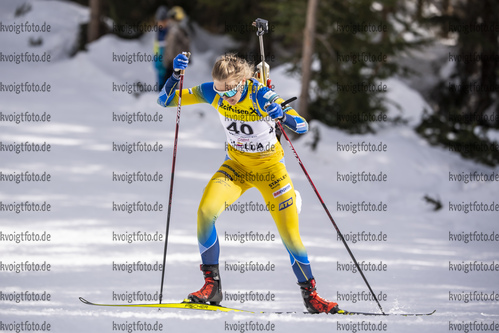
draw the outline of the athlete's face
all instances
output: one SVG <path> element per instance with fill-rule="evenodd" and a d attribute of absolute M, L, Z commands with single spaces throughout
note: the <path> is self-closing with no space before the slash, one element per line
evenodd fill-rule
<path fill-rule="evenodd" d="M 237 104 L 241 97 L 242 93 L 244 89 L 244 84 L 245 80 L 239 81 L 234 78 L 229 78 L 225 80 L 214 80 L 214 87 L 216 92 L 226 101 L 231 105 Z"/>

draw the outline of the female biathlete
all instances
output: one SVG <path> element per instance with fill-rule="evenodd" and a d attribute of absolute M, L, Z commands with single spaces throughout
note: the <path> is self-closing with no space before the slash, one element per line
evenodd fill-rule
<path fill-rule="evenodd" d="M 185 105 L 200 103 L 210 103 L 217 111 L 226 134 L 228 146 L 226 158 L 205 189 L 198 209 L 197 222 L 197 235 L 202 261 L 201 268 L 206 282 L 201 289 L 188 295 L 188 299 L 193 302 L 219 304 L 223 298 L 219 268 L 219 241 L 215 225 L 216 220 L 223 210 L 234 202 L 249 188 L 256 187 L 270 207 L 277 207 L 270 212 L 275 222 L 284 245 L 289 254 L 293 271 L 297 278 L 307 310 L 312 313 L 337 313 L 339 304 L 321 298 L 316 291 L 316 283 L 312 273 L 306 250 L 300 238 L 296 197 L 293 185 L 284 164 L 284 153 L 282 147 L 277 139 L 274 124 L 279 119 L 286 127 L 299 134 L 309 131 L 307 122 L 290 107 L 280 107 L 283 100 L 276 93 L 253 78 L 254 70 L 248 62 L 232 54 L 227 54 L 217 59 L 212 70 L 213 82 L 204 83 L 189 89 L 183 89 L 181 103 Z M 159 95 L 158 102 L 162 107 L 173 107 L 178 105 L 178 91 L 176 87 L 180 78 L 180 70 L 184 70 L 188 64 L 188 58 L 180 53 L 174 60 L 174 73 L 167 81 Z M 255 177 L 255 175 L 270 175 L 270 177 Z"/>

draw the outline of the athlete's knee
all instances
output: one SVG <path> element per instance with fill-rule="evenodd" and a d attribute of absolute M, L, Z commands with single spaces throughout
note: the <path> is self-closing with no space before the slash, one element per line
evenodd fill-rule
<path fill-rule="evenodd" d="M 202 224 L 212 223 L 215 219 L 216 221 L 217 213 L 212 208 L 206 205 L 200 205 L 198 209 L 197 215 L 198 225 L 204 225 Z"/>
<path fill-rule="evenodd" d="M 304 250 L 304 246 L 300 235 L 296 230 L 291 230 L 286 228 L 282 228 L 284 229 L 279 230 L 280 236 L 283 241 L 283 242 L 288 249 L 290 249 L 302 251 Z"/>

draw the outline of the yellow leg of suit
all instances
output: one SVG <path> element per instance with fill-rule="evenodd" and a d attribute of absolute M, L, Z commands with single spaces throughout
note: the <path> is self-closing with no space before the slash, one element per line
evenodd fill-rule
<path fill-rule="evenodd" d="M 274 164 L 263 169 L 249 169 L 232 160 L 228 159 L 222 165 L 209 182 L 205 190 L 198 209 L 198 240 L 203 263 L 207 265 L 218 264 L 219 256 L 219 244 L 215 224 L 216 219 L 224 209 L 235 201 L 249 188 L 256 187 L 262 194 L 265 204 L 269 203 L 269 210 L 275 222 L 283 243 L 289 254 L 293 270 L 299 282 L 303 282 L 313 277 L 305 248 L 300 237 L 298 224 L 298 215 L 296 207 L 296 197 L 293 186 L 284 164 L 280 162 Z"/>

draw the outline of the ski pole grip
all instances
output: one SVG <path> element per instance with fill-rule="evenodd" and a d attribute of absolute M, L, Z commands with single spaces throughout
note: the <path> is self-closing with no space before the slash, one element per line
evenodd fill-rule
<path fill-rule="evenodd" d="M 182 52 L 183 56 L 184 55 L 189 59 L 190 59 L 191 53 L 189 52 Z M 184 75 L 185 71 L 186 70 L 180 70 L 180 75 Z"/>
<path fill-rule="evenodd" d="M 292 97 L 285 101 L 280 104 L 282 106 L 280 107 L 284 107 L 288 104 L 292 102 L 298 98 L 296 97 Z M 284 114 L 283 117 L 281 117 L 277 119 L 276 120 L 280 122 L 280 120 L 281 122 L 283 118 L 284 120 Z"/>

